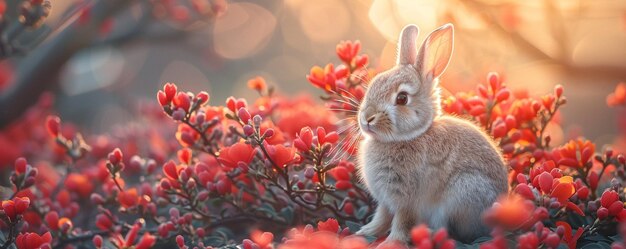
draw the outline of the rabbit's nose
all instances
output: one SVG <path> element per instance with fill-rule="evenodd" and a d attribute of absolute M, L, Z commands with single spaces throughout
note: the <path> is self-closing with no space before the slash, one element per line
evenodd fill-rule
<path fill-rule="evenodd" d="M 376 114 L 374 114 L 367 118 L 367 123 L 369 124 L 375 120 L 376 118 Z"/>

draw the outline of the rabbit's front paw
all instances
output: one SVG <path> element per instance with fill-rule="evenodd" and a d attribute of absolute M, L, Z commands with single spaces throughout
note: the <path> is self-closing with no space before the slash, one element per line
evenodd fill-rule
<path fill-rule="evenodd" d="M 380 222 L 376 222 L 376 220 L 374 220 L 369 223 L 365 225 L 355 233 L 356 235 L 365 236 L 374 236 L 376 237 L 387 232 L 389 228 L 387 225 Z"/>
<path fill-rule="evenodd" d="M 377 208 L 371 221 L 356 232 L 356 235 L 365 236 L 374 236 L 376 237 L 385 233 L 390 229 L 393 217 L 389 211 L 383 206 L 379 205 Z"/>
<path fill-rule="evenodd" d="M 407 243 L 409 241 L 409 237 L 408 234 L 400 232 L 396 232 L 392 230 L 388 237 L 385 240 L 381 245 L 384 244 L 391 244 L 389 245 L 397 244 L 406 245 L 406 241 Z"/>

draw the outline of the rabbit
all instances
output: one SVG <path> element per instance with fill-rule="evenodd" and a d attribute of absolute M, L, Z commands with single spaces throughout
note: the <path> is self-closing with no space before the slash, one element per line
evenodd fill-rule
<path fill-rule="evenodd" d="M 418 52 L 416 47 L 417 25 L 407 25 L 400 34 L 396 66 L 373 78 L 357 113 L 358 125 L 363 136 L 358 148 L 358 164 L 360 177 L 377 204 L 372 220 L 358 231 L 356 235 L 377 236 L 390 232 L 385 242 L 408 242 L 410 231 L 417 224 L 425 223 L 432 229 L 446 228 L 451 237 L 463 242 L 470 242 L 479 237 L 487 235 L 490 230 L 482 221 L 483 212 L 508 191 L 507 170 L 500 151 L 491 137 L 473 122 L 441 113 L 438 79 L 448 65 L 453 49 L 453 24 L 446 24 L 435 30 L 426 39 Z"/>

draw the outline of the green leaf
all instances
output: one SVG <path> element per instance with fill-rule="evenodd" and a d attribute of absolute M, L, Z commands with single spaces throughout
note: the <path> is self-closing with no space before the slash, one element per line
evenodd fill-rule
<path fill-rule="evenodd" d="M 610 249 L 611 247 L 611 245 L 607 243 L 603 242 L 598 242 L 594 243 L 590 243 L 583 245 L 585 246 L 579 247 L 582 249 L 601 249 L 599 248 L 606 249 Z"/>
<path fill-rule="evenodd" d="M 486 242 L 492 240 L 493 238 L 489 236 L 482 236 L 484 237 L 480 237 L 474 240 L 471 244 L 478 244 Z"/>
<path fill-rule="evenodd" d="M 373 243 L 377 238 L 378 237 L 372 236 L 364 236 L 364 237 L 369 244 Z"/>
<path fill-rule="evenodd" d="M 294 213 L 292 208 L 290 207 L 286 207 L 282 209 L 281 208 L 280 215 L 283 219 L 284 218 L 287 223 L 291 224 L 293 221 Z"/>
<path fill-rule="evenodd" d="M 224 244 L 224 240 L 222 237 L 216 236 L 208 236 L 210 237 L 206 237 L 205 241 L 205 245 L 216 246 L 220 246 Z"/>
<path fill-rule="evenodd" d="M 274 217 L 276 216 L 276 212 L 274 208 L 274 207 L 267 203 L 263 203 L 258 209 L 259 210 L 266 214 L 270 217 Z"/>
<path fill-rule="evenodd" d="M 362 224 L 350 221 L 346 221 L 346 225 L 352 233 L 356 233 L 362 226 Z"/>
<path fill-rule="evenodd" d="M 362 219 L 368 214 L 369 208 L 366 206 L 362 206 L 362 207 L 358 209 L 355 215 L 358 219 Z"/>

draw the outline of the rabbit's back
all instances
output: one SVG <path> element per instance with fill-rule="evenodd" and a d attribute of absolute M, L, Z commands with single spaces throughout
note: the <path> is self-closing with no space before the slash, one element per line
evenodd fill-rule
<path fill-rule="evenodd" d="M 365 138 L 360 147 L 360 164 L 362 168 L 362 175 L 367 185 L 384 175 L 389 174 L 392 182 L 407 184 L 413 184 L 412 179 L 417 178 L 427 178 L 431 182 L 428 186 L 444 190 L 448 180 L 458 174 L 480 174 L 484 175 L 505 192 L 507 187 L 506 179 L 507 171 L 498 148 L 488 136 L 478 126 L 471 122 L 460 118 L 445 115 L 436 118 L 431 127 L 421 135 L 412 140 L 387 143 Z M 412 176 L 405 179 L 401 176 Z M 393 175 L 384 171 L 392 171 Z M 367 177 L 368 173 L 375 177 Z"/>

